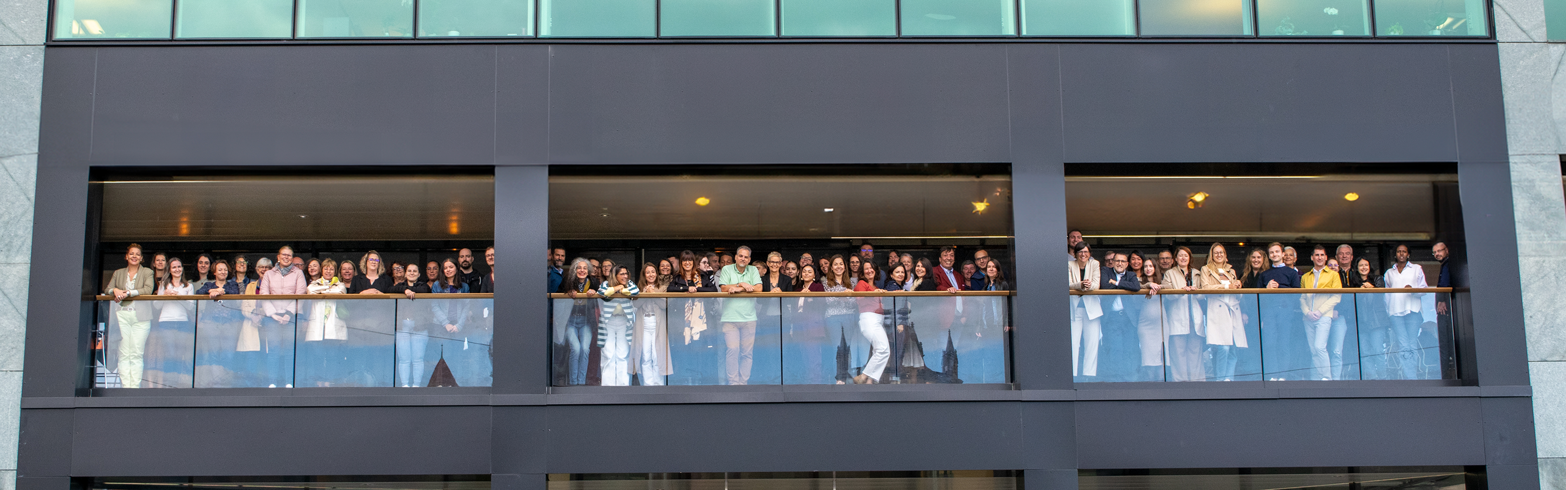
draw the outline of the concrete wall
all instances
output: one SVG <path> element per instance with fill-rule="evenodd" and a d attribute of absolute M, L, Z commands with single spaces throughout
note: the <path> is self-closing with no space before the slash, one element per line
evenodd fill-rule
<path fill-rule="evenodd" d="M 1548 43 L 1543 0 L 1495 0 L 1495 15 L 1501 65 L 1520 264 L 1528 270 L 1540 272 L 1524 278 L 1522 294 L 1529 348 L 1529 368 L 1534 395 L 1535 420 L 1542 488 L 1553 490 L 1566 490 L 1566 311 L 1553 304 L 1559 282 L 1566 279 L 1566 205 L 1563 200 L 1560 155 L 1566 153 L 1566 78 L 1558 78 L 1566 61 L 1566 43 Z"/>
<path fill-rule="evenodd" d="M 24 338 L 36 168 L 47 4 L 47 0 L 0 0 L 0 490 L 14 489 L 16 469 Z"/>

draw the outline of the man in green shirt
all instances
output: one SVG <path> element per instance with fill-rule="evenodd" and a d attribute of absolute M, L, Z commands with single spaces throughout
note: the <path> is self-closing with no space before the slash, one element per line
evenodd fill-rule
<path fill-rule="evenodd" d="M 726 346 L 726 369 L 729 385 L 746 385 L 751 372 L 757 319 L 754 298 L 735 297 L 723 299 L 721 320 Z M 734 255 L 734 263 L 723 267 L 719 272 L 717 282 L 722 292 L 734 294 L 756 292 L 761 282 L 758 269 L 750 266 L 751 252 L 750 247 L 740 246 Z"/>

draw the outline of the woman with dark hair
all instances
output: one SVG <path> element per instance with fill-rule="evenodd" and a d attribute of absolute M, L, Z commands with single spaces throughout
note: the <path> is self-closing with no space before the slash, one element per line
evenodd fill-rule
<path fill-rule="evenodd" d="M 194 294 L 199 295 L 208 295 L 214 299 L 218 298 L 221 294 L 239 294 L 242 290 L 236 282 L 229 279 L 229 266 L 228 262 L 222 259 L 217 259 L 213 265 L 213 280 L 207 282 L 203 284 L 195 290 Z"/>
<path fill-rule="evenodd" d="M 195 284 L 203 284 L 211 279 L 210 269 L 213 258 L 208 254 L 203 253 L 199 255 L 196 261 L 196 274 L 192 281 Z"/>
<path fill-rule="evenodd" d="M 862 297 L 857 299 L 859 315 L 859 331 L 870 342 L 872 351 L 860 374 L 853 378 L 854 384 L 878 384 L 891 356 L 890 343 L 883 325 L 885 312 L 882 297 Z M 857 292 L 885 292 L 873 286 L 878 272 L 873 263 L 860 263 L 859 278 L 853 290 Z M 834 257 L 833 262 L 835 267 L 840 257 Z"/>
<path fill-rule="evenodd" d="M 636 309 L 631 299 L 639 294 L 640 290 L 631 279 L 629 268 L 615 265 L 600 286 L 598 291 L 601 301 L 597 343 L 601 351 L 601 386 L 629 386 L 631 370 L 629 364 L 630 350 L 635 341 L 632 327 L 636 320 Z"/>
<path fill-rule="evenodd" d="M 232 279 L 238 289 L 242 292 L 254 281 L 249 274 L 249 263 L 247 259 L 242 255 L 235 255 L 232 264 Z"/>
<path fill-rule="evenodd" d="M 1141 300 L 1141 305 L 1137 319 L 1137 332 L 1141 361 L 1141 372 L 1138 379 L 1142 381 L 1165 381 L 1163 362 L 1163 348 L 1161 299 L 1155 297 L 1161 288 L 1162 274 L 1155 260 L 1144 260 L 1141 267 L 1137 271 L 1139 282 L 1146 294 L 1145 298 Z"/>
<path fill-rule="evenodd" d="M 1128 262 L 1129 268 L 1127 269 L 1134 272 L 1132 273 L 1138 273 L 1141 271 L 1142 265 L 1146 260 L 1144 256 L 1138 251 L 1132 251 L 1128 257 Z"/>
<path fill-rule="evenodd" d="M 1097 374 L 1098 354 L 1102 333 L 1100 319 L 1103 315 L 1099 297 L 1091 295 L 1071 295 L 1071 325 L 1074 375 L 1087 379 L 1096 378 Z M 1099 288 L 1101 268 L 1097 260 L 1093 258 L 1087 242 L 1083 241 L 1071 246 L 1076 259 L 1068 261 L 1068 285 L 1072 291 L 1087 292 L 1095 291 Z"/>
<path fill-rule="evenodd" d="M 432 260 L 425 265 L 423 280 L 427 286 L 433 289 L 442 272 L 440 262 Z M 596 288 L 597 282 L 595 279 L 594 284 Z"/>
<path fill-rule="evenodd" d="M 799 269 L 797 263 L 790 261 L 785 261 L 781 269 L 782 273 L 786 278 L 789 285 L 789 291 L 797 291 L 799 283 L 798 276 Z"/>
<path fill-rule="evenodd" d="M 933 265 L 928 258 L 920 258 L 915 264 L 912 273 L 905 286 L 905 290 L 910 291 L 937 291 L 936 280 L 932 274 L 933 270 Z"/>
<path fill-rule="evenodd" d="M 900 301 L 894 315 L 895 329 L 897 342 L 891 358 L 897 361 L 900 383 L 918 383 L 918 373 L 926 366 L 916 330 L 910 323 L 911 307 L 907 301 Z M 900 263 L 887 270 L 887 285 L 901 285 L 907 282 L 908 274 Z"/>
<path fill-rule="evenodd" d="M 1357 319 L 1361 342 L 1359 349 L 1363 367 L 1362 379 L 1397 379 L 1399 376 L 1387 372 L 1388 358 L 1388 342 L 1391 333 L 1388 318 L 1378 313 L 1386 310 L 1384 294 L 1354 294 L 1356 311 L 1374 313 L 1358 315 Z M 1346 270 L 1345 288 L 1372 289 L 1384 287 L 1381 274 L 1377 271 L 1368 258 L 1360 257 L 1351 261 L 1351 265 Z"/>
<path fill-rule="evenodd" d="M 858 328 L 855 322 L 855 317 L 857 310 L 854 299 L 845 295 L 834 295 L 826 299 L 825 322 L 829 330 L 834 327 L 840 332 L 842 337 L 848 328 Z M 842 255 L 835 255 L 821 260 L 827 260 L 831 267 L 823 275 L 822 286 L 825 293 L 845 293 L 850 291 L 848 284 L 848 273 L 846 261 Z M 846 384 L 848 378 L 838 378 L 838 384 Z"/>
<path fill-rule="evenodd" d="M 679 269 L 671 283 L 671 292 L 717 292 L 716 277 L 702 266 L 706 264 L 707 257 L 699 257 L 691 251 L 687 250 L 681 253 Z"/>
<path fill-rule="evenodd" d="M 591 278 L 591 264 L 584 258 L 577 258 L 571 263 L 570 272 L 562 283 L 562 291 L 573 299 L 572 308 L 568 317 L 565 330 L 567 343 L 570 350 L 567 368 L 569 385 L 582 385 L 586 383 L 587 363 L 591 344 L 593 340 L 593 325 L 598 315 L 596 302 L 589 300 L 598 296 L 597 288 Z"/>
<path fill-rule="evenodd" d="M 406 307 L 399 306 L 397 310 L 396 333 L 394 338 L 395 360 L 397 383 L 404 387 L 414 387 L 420 385 L 418 378 L 422 378 L 425 365 L 425 355 L 427 351 L 430 321 L 423 308 L 410 305 Z M 388 289 L 387 294 L 405 294 L 409 300 L 413 300 L 417 293 L 431 293 L 428 285 L 420 280 L 419 267 L 413 266 L 404 269 L 404 281 L 393 285 Z M 352 261 L 345 261 L 342 265 L 344 270 L 352 270 Z"/>
<path fill-rule="evenodd" d="M 790 340 L 786 345 L 797 346 L 802 360 L 803 371 L 801 383 L 812 383 L 825 382 L 831 378 L 822 376 L 823 368 L 822 360 L 829 357 L 825 352 L 830 349 L 825 331 L 825 314 L 827 299 L 805 296 L 795 298 L 783 298 L 783 304 L 790 313 L 785 324 L 785 334 Z M 797 290 L 803 292 L 824 292 L 823 285 L 819 282 L 815 267 L 807 260 L 800 269 L 797 284 Z"/>
<path fill-rule="evenodd" d="M 657 386 L 664 385 L 665 377 L 672 374 L 667 330 L 668 310 L 666 300 L 660 299 L 634 301 L 637 323 L 633 325 L 632 346 L 630 353 L 629 366 L 632 375 L 637 375 L 642 386 Z M 661 273 L 663 267 L 649 263 L 642 264 L 640 277 L 645 286 L 640 289 L 643 293 L 666 293 L 666 286 L 661 278 L 669 276 Z"/>
<path fill-rule="evenodd" d="M 307 278 L 308 284 L 314 284 L 322 278 L 322 271 L 321 269 L 323 265 L 322 261 L 316 258 L 311 258 L 306 265 Z M 329 277 L 336 279 L 336 270 Z M 333 265 L 335 266 L 335 261 L 333 261 Z"/>

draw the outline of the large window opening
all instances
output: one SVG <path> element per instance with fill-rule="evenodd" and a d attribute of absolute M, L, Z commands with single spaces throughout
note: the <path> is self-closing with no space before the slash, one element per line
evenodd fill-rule
<path fill-rule="evenodd" d="M 239 173 L 102 172 L 92 182 L 88 269 L 96 272 L 83 287 L 99 297 L 94 325 L 94 386 L 98 388 L 150 388 L 488 386 L 490 382 L 489 342 L 493 317 L 491 270 L 494 205 L 493 173 L 487 169 L 436 176 L 404 173 Z"/>
<path fill-rule="evenodd" d="M 1012 209 L 1008 165 L 960 165 L 617 167 L 553 167 L 550 180 L 551 287 L 558 292 L 554 300 L 554 383 L 558 386 L 939 383 L 1005 383 L 1011 276 Z M 610 294 L 584 299 L 570 292 Z M 617 279 L 619 267 L 626 267 L 626 280 Z M 622 282 L 635 285 L 629 294 Z"/>
<path fill-rule="evenodd" d="M 1457 361 L 1451 332 L 1455 314 L 1451 287 L 1462 283 L 1463 238 L 1455 170 L 1450 164 L 1362 167 L 1292 164 L 1288 166 L 1191 165 L 1131 166 L 1108 172 L 1098 166 L 1069 166 L 1066 190 L 1070 245 L 1080 241 L 1084 249 L 1066 251 L 1071 287 L 1075 374 L 1079 382 L 1174 381 L 1267 381 L 1455 378 Z"/>

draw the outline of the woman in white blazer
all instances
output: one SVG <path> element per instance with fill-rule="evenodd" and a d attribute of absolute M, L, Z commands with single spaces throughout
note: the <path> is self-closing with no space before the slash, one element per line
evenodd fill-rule
<path fill-rule="evenodd" d="M 1102 335 L 1100 320 L 1103 314 L 1098 296 L 1086 295 L 1071 295 L 1072 312 L 1071 327 L 1073 347 L 1073 367 L 1075 375 L 1090 378 L 1096 376 L 1099 346 Z M 1074 291 L 1094 291 L 1098 289 L 1100 278 L 1100 263 L 1092 258 L 1088 243 L 1079 242 L 1073 246 L 1074 260 L 1068 262 L 1068 279 L 1070 288 Z"/>

